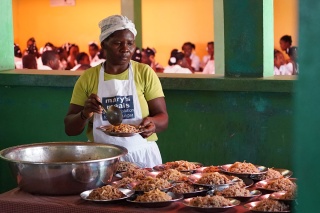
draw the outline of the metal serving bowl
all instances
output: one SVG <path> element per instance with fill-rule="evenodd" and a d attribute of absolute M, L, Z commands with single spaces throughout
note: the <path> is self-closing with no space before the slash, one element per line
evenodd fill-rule
<path fill-rule="evenodd" d="M 121 156 L 127 154 L 127 149 L 123 147 L 109 144 L 103 144 L 83 142 L 45 142 L 11 147 L 0 151 L 0 157 L 8 162 L 12 173 L 17 181 L 18 186 L 23 190 L 31 193 L 51 195 L 60 195 L 79 194 L 84 191 L 102 186 L 110 182 L 115 174 Z"/>

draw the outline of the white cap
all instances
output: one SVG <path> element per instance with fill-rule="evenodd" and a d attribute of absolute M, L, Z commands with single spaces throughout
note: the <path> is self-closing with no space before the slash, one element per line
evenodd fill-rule
<path fill-rule="evenodd" d="M 100 42 L 101 42 L 111 35 L 115 31 L 127 29 L 131 31 L 135 37 L 137 35 L 137 31 L 136 31 L 134 23 L 126 17 L 121 15 L 112 15 L 114 16 L 110 16 L 104 19 L 99 22 L 99 27 L 101 30 L 100 38 Z"/>

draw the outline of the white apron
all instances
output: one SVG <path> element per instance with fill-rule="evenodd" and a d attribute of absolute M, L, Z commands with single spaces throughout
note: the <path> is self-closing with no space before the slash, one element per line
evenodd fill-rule
<path fill-rule="evenodd" d="M 99 74 L 98 93 L 97 95 L 100 97 L 101 101 L 105 108 L 115 105 L 121 109 L 123 114 L 123 119 L 122 123 L 138 125 L 142 122 L 142 114 L 134 80 L 133 72 L 131 64 L 129 66 L 129 76 L 128 80 L 119 80 L 115 79 L 104 81 L 104 64 L 102 64 Z M 140 165 L 151 168 L 156 165 L 162 164 L 161 154 L 157 145 L 156 142 L 149 142 L 139 134 L 131 137 L 118 137 L 110 136 L 97 129 L 97 127 L 108 125 L 110 125 L 105 116 L 105 114 L 94 113 L 93 128 L 93 133 L 94 141 L 99 143 L 108 143 L 122 146 L 128 149 L 128 154 L 121 159 L 121 160 L 138 163 Z"/>

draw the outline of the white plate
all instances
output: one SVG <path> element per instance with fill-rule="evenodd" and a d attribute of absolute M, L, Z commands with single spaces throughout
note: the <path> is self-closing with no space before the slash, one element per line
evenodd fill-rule
<path fill-rule="evenodd" d="M 81 193 L 80 196 L 83 199 L 89 201 L 101 203 L 108 203 L 115 202 L 127 199 L 128 198 L 134 194 L 135 192 L 133 190 L 129 189 L 119 188 L 119 189 L 125 196 L 121 198 L 112 200 L 98 200 L 88 199 L 89 194 L 94 190 L 88 190 Z"/>

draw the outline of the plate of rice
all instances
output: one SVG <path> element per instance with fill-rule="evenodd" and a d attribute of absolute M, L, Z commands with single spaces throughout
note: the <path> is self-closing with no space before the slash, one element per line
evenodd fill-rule
<path fill-rule="evenodd" d="M 278 178 L 274 179 L 271 179 L 260 181 L 255 184 L 255 187 L 260 190 L 264 190 L 269 192 L 286 191 L 295 191 L 297 187 L 295 178 Z"/>
<path fill-rule="evenodd" d="M 145 179 L 137 181 L 131 182 L 133 183 L 128 184 L 128 187 L 133 190 L 137 193 L 141 193 L 153 190 L 158 189 L 161 191 L 166 191 L 173 187 L 174 185 L 168 181 L 164 179 L 159 178 L 155 178 L 148 176 Z"/>
<path fill-rule="evenodd" d="M 257 181 L 271 179 L 284 177 L 287 178 L 291 177 L 293 174 L 293 172 L 289 170 L 285 169 L 275 168 L 269 168 L 267 172 L 265 174 L 255 175 L 251 175 L 250 178 Z"/>
<path fill-rule="evenodd" d="M 236 162 L 232 164 L 228 164 L 222 165 L 220 167 L 221 171 L 227 174 L 236 176 L 241 177 L 249 177 L 253 175 L 260 175 L 266 173 L 268 170 L 268 168 L 264 166 L 259 165 L 255 165 L 251 163 L 243 162 Z"/>
<path fill-rule="evenodd" d="M 198 197 L 184 199 L 182 202 L 185 206 L 189 207 L 197 211 L 206 212 L 214 212 L 219 211 L 219 212 L 228 210 L 228 209 L 236 206 L 240 204 L 240 201 L 236 199 L 230 198 L 224 198 L 223 196 L 215 195 L 208 195 L 204 196 L 196 196 Z"/>
<path fill-rule="evenodd" d="M 133 125 L 129 124 L 124 124 L 122 123 L 118 126 L 110 125 L 97 127 L 97 129 L 102 131 L 103 132 L 107 135 L 118 137 L 130 137 L 134 136 L 143 132 L 143 131 L 140 130 L 138 126 Z"/>
<path fill-rule="evenodd" d="M 207 166 L 201 167 L 195 170 L 196 173 L 206 173 L 219 172 L 221 171 L 219 166 L 215 166 L 211 165 L 212 166 Z"/>
<path fill-rule="evenodd" d="M 224 197 L 227 198 L 233 198 L 241 201 L 242 202 L 250 200 L 251 198 L 255 198 L 261 195 L 262 193 L 261 191 L 257 190 L 250 190 L 237 184 L 234 184 L 230 186 L 229 187 L 219 191 L 217 189 L 214 193 L 215 195 L 219 195 Z"/>
<path fill-rule="evenodd" d="M 169 189 L 169 191 L 178 194 L 182 194 L 184 198 L 194 197 L 197 196 L 206 195 L 207 191 L 209 190 L 209 188 L 204 186 L 198 186 L 188 182 L 178 182 L 180 183 L 175 183 L 173 187 Z"/>
<path fill-rule="evenodd" d="M 195 173 L 189 176 L 189 181 L 194 184 L 196 185 L 208 187 L 213 188 L 219 190 L 221 190 L 228 187 L 233 184 L 234 184 L 233 179 L 233 177 L 217 172 L 212 172 L 214 173 Z"/>
<path fill-rule="evenodd" d="M 185 174 L 175 169 L 166 169 L 168 170 L 160 171 L 155 171 L 147 173 L 146 176 L 150 176 L 156 178 L 161 178 L 166 180 L 170 182 L 177 182 L 186 181 L 188 180 L 188 176 Z"/>
<path fill-rule="evenodd" d="M 287 202 L 294 201 L 296 198 L 296 189 L 292 189 L 287 191 L 283 191 L 275 192 L 271 193 L 269 198 L 271 199 Z"/>
<path fill-rule="evenodd" d="M 130 169 L 134 169 L 141 168 L 141 167 L 134 163 L 126 161 L 119 161 L 117 169 L 117 173 L 125 172 L 129 170 Z"/>
<path fill-rule="evenodd" d="M 192 172 L 199 168 L 203 166 L 203 164 L 198 162 L 191 162 L 183 160 L 180 160 L 176 161 L 166 162 L 165 164 L 161 164 L 153 167 L 154 170 L 157 171 L 161 171 L 169 169 L 175 169 L 181 172 Z"/>
<path fill-rule="evenodd" d="M 122 188 L 117 188 L 110 185 L 106 185 L 92 190 L 88 190 L 81 193 L 80 196 L 83 199 L 88 201 L 99 202 L 104 203 L 115 202 L 127 199 L 135 193 L 133 190 Z"/>
<path fill-rule="evenodd" d="M 159 190 L 159 189 L 156 189 L 149 191 L 142 194 L 136 194 L 127 199 L 126 200 L 131 203 L 133 203 L 139 205 L 143 207 L 154 208 L 169 206 L 172 203 L 183 199 L 183 195 L 174 193 L 172 192 L 165 192 Z"/>
<path fill-rule="evenodd" d="M 123 178 L 127 177 L 139 180 L 141 179 L 145 179 L 147 173 L 148 173 L 153 169 L 147 168 L 129 168 L 127 171 L 118 173 L 114 176 L 118 178 Z"/>
<path fill-rule="evenodd" d="M 277 213 L 290 212 L 290 210 L 289 205 L 287 205 L 284 203 L 276 200 L 268 199 L 264 199 L 264 200 L 252 202 L 245 204 L 244 207 L 250 210 L 250 211 L 260 213 L 260 212 Z"/>

